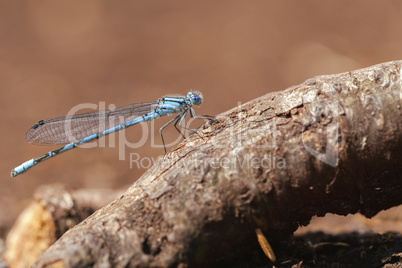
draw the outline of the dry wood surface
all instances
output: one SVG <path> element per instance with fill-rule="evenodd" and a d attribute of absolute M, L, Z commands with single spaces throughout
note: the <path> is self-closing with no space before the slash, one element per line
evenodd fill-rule
<path fill-rule="evenodd" d="M 372 217 L 382 210 L 402 203 L 402 118 L 401 61 L 395 61 L 341 74 L 315 77 L 301 84 L 279 92 L 270 93 L 217 116 L 215 120 L 208 122 L 168 154 L 159 158 L 157 162 L 119 198 L 96 212 L 64 234 L 35 262 L 34 267 L 62 266 L 73 267 L 201 266 L 235 262 L 245 257 L 251 249 L 258 248 L 256 230 L 264 234 L 274 250 L 277 243 L 291 235 L 299 226 L 308 224 L 312 216 L 330 212 L 342 215 L 359 212 L 368 217 Z"/>

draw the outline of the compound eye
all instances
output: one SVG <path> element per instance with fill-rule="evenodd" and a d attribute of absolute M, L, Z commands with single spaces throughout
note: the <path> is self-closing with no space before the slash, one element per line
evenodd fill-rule
<path fill-rule="evenodd" d="M 187 95 L 188 99 L 189 97 L 191 102 L 193 105 L 200 105 L 202 102 L 202 97 L 199 93 L 193 92 L 189 92 Z"/>
<path fill-rule="evenodd" d="M 200 105 L 202 102 L 202 98 L 201 97 L 197 95 L 197 96 L 194 97 L 192 103 L 195 105 Z"/>

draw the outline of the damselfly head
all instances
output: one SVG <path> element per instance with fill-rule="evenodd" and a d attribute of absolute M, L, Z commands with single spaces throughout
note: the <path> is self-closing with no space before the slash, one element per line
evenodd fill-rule
<path fill-rule="evenodd" d="M 189 93 L 188 91 L 187 98 L 189 98 L 191 103 L 194 105 L 198 105 L 202 104 L 203 96 L 202 98 L 202 93 L 200 92 L 194 91 L 190 91 Z"/>

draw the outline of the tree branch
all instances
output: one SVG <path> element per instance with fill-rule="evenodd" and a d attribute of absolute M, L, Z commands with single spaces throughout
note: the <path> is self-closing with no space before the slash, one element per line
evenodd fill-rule
<path fill-rule="evenodd" d="M 116 197 L 121 195 L 123 191 L 104 189 L 85 189 L 73 190 L 59 184 L 41 186 L 35 193 L 33 202 L 21 213 L 13 227 L 7 235 L 6 246 L 6 250 L 3 256 L 10 267 L 28 267 L 38 259 L 40 255 L 69 229 L 75 226 L 97 210 L 115 199 Z"/>
<path fill-rule="evenodd" d="M 253 247 L 257 246 L 255 230 L 260 229 L 270 241 L 277 241 L 293 233 L 298 226 L 308 224 L 312 216 L 330 212 L 343 215 L 360 212 L 370 218 L 382 210 L 402 203 L 402 188 L 401 151 L 402 147 L 401 70 L 402 61 L 386 63 L 367 68 L 337 75 L 319 76 L 281 92 L 270 93 L 219 115 L 215 121 L 208 123 L 194 135 L 184 141 L 174 150 L 163 157 L 137 181 L 118 199 L 101 209 L 66 233 L 40 257 L 33 267 L 43 267 L 50 264 L 62 264 L 66 267 L 102 266 L 152 266 L 203 265 L 241 258 Z"/>

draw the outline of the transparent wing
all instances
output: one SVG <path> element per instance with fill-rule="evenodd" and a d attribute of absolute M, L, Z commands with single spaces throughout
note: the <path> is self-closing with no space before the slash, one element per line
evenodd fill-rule
<path fill-rule="evenodd" d="M 54 118 L 45 120 L 41 120 L 31 127 L 26 134 L 26 139 L 29 143 L 37 145 L 46 145 L 65 144 L 79 141 L 88 136 L 105 130 L 143 115 L 152 111 L 157 103 L 157 101 L 152 102 L 136 103 L 120 107 L 112 111 L 99 111 Z"/>

